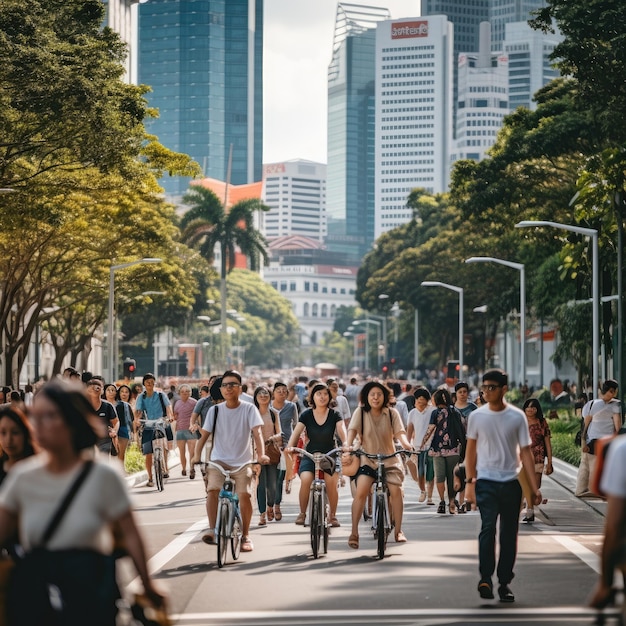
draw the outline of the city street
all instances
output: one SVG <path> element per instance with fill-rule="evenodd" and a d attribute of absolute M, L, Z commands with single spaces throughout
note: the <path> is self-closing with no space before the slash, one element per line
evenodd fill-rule
<path fill-rule="evenodd" d="M 478 513 L 459 515 L 437 515 L 434 507 L 417 503 L 418 489 L 409 478 L 406 483 L 405 532 L 408 544 L 389 543 L 384 561 L 375 558 L 375 544 L 363 521 L 360 528 L 361 548 L 354 551 L 347 546 L 351 500 L 348 486 L 341 489 L 338 516 L 342 526 L 332 531 L 328 554 L 315 561 L 311 556 L 308 529 L 295 525 L 298 480 L 283 502 L 283 520 L 257 528 L 258 514 L 255 510 L 251 535 L 256 549 L 251 553 L 242 553 L 238 562 L 230 560 L 221 571 L 216 565 L 216 547 L 205 545 L 200 538 L 206 524 L 202 479 L 191 480 L 180 475 L 180 467 L 173 467 L 164 493 L 138 485 L 131 492 L 149 551 L 151 571 L 168 590 L 175 623 L 185 626 L 205 624 L 259 625 L 280 624 L 522 624 L 591 624 L 595 614 L 583 606 L 597 576 L 603 527 L 602 502 L 586 503 L 573 497 L 567 487 L 571 481 L 571 469 L 560 463 L 554 479 L 545 478 L 543 491 L 548 503 L 536 511 L 537 522 L 521 526 L 515 579 L 511 586 L 517 598 L 513 605 L 481 600 L 477 593 L 477 537 L 480 521 Z"/>

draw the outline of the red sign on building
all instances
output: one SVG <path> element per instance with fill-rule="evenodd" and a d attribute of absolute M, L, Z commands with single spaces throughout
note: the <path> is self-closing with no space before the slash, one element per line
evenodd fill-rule
<path fill-rule="evenodd" d="M 428 21 L 412 21 L 410 22 L 406 22 L 392 23 L 391 28 L 391 39 L 397 39 L 423 37 L 428 37 Z"/>

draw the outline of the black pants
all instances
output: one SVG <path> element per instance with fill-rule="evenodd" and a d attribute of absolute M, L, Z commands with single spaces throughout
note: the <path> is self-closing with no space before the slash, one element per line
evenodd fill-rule
<path fill-rule="evenodd" d="M 519 516 L 522 494 L 522 488 L 517 479 L 506 482 L 499 482 L 481 479 L 476 482 L 476 501 L 480 512 L 482 525 L 479 536 L 479 567 L 481 579 L 490 583 L 496 567 L 495 545 L 497 524 L 499 517 L 499 537 L 500 549 L 497 570 L 497 574 L 500 585 L 508 585 L 514 577 L 513 570 L 516 558 L 519 521 Z"/>

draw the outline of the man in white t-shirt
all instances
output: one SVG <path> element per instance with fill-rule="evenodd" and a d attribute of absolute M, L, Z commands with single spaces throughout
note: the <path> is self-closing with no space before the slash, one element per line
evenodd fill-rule
<path fill-rule="evenodd" d="M 430 404 L 431 394 L 426 388 L 422 387 L 415 390 L 414 394 L 416 407 L 409 412 L 408 417 L 407 437 L 411 443 L 422 442 L 430 423 L 430 417 L 434 407 Z M 434 505 L 432 498 L 434 483 L 434 476 L 433 457 L 429 456 L 427 449 L 418 448 L 417 462 L 413 460 L 416 458 L 412 456 L 406 462 L 413 478 L 419 485 L 421 491 L 419 502 L 423 502 L 428 498 L 427 504 Z"/>
<path fill-rule="evenodd" d="M 481 389 L 487 403 L 471 413 L 468 425 L 465 462 L 466 472 L 466 501 L 477 503 L 481 517 L 481 530 L 479 536 L 479 564 L 480 578 L 478 589 L 481 598 L 490 599 L 494 598 L 492 580 L 496 568 L 495 549 L 496 532 L 499 518 L 499 555 L 497 570 L 499 585 L 498 594 L 501 602 L 514 602 L 515 598 L 509 586 L 512 579 L 517 549 L 518 521 L 522 495 L 522 489 L 517 477 L 520 471 L 520 461 L 534 495 L 535 505 L 541 502 L 541 493 L 536 484 L 534 462 L 530 447 L 531 442 L 527 422 L 523 412 L 505 402 L 504 397 L 508 389 L 508 377 L 505 371 L 494 369 L 485 372 Z"/>
<path fill-rule="evenodd" d="M 626 523 L 626 436 L 620 436 L 611 442 L 607 455 L 600 485 L 602 490 L 607 496 L 608 503 L 605 521 L 605 534 L 603 546 L 600 577 L 590 601 L 590 606 L 597 608 L 605 608 L 612 600 L 612 590 L 614 574 L 614 570 L 619 567 L 626 579 L 626 559 L 624 535 L 624 530 Z"/>
<path fill-rule="evenodd" d="M 618 392 L 618 382 L 608 378 L 603 384 L 601 388 L 600 398 L 588 401 L 582 408 L 582 415 L 584 422 L 581 438 L 581 462 L 578 469 L 575 493 L 576 497 L 596 497 L 589 491 L 589 480 L 594 471 L 595 463 L 595 440 L 605 437 L 612 436 L 618 432 L 621 427 L 621 408 L 620 401 L 615 398 Z"/>
<path fill-rule="evenodd" d="M 263 421 L 255 405 L 239 399 L 242 379 L 238 372 L 228 369 L 221 379 L 221 393 L 226 401 L 210 408 L 201 429 L 201 436 L 196 445 L 192 465 L 200 462 L 202 450 L 209 436 L 213 434 L 210 460 L 229 469 L 237 468 L 253 461 L 253 452 L 250 442 L 251 432 L 260 463 L 269 464 L 269 458 L 265 453 L 264 442 L 261 432 Z M 252 468 L 248 466 L 231 475 L 238 495 L 242 522 L 242 535 L 241 550 L 249 553 L 254 548 L 248 534 L 252 515 Z M 209 522 L 209 530 L 202 538 L 205 543 L 215 543 L 214 529 L 217 517 L 218 496 L 224 480 L 223 474 L 217 469 L 209 467 L 208 472 L 206 508 Z"/>

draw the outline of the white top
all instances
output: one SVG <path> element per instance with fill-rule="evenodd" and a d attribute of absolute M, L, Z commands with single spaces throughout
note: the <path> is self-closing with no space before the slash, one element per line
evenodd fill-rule
<path fill-rule="evenodd" d="M 602 475 L 600 487 L 608 496 L 612 496 L 620 498 L 626 498 L 626 435 L 621 435 L 611 442 L 607 455 L 604 468 Z"/>
<path fill-rule="evenodd" d="M 415 431 L 414 440 L 420 446 L 428 428 L 432 411 L 435 410 L 432 406 L 428 405 L 423 412 L 415 408 L 410 411 L 408 415 L 408 420 L 407 425 L 412 423 Z"/>
<path fill-rule="evenodd" d="M 338 395 L 335 399 L 337 403 L 335 410 L 341 415 L 344 420 L 347 420 L 351 419 L 352 415 L 348 401 L 346 397 L 342 395 Z"/>
<path fill-rule="evenodd" d="M 527 421 L 523 411 L 507 403 L 502 411 L 493 411 L 486 405 L 480 407 L 471 413 L 471 418 L 468 422 L 467 438 L 476 440 L 477 462 L 477 479 L 485 479 L 500 482 L 506 482 L 516 478 L 521 468 L 520 449 L 531 445 Z"/>
<path fill-rule="evenodd" d="M 93 467 L 73 499 L 60 524 L 47 545 L 52 550 L 79 548 L 96 550 L 103 553 L 110 553 L 113 544 L 109 524 L 127 512 L 131 506 L 125 483 L 117 470 L 107 464 L 95 461 Z M 39 454 L 21 462 L 10 471 L 0 490 L 0 506 L 18 516 L 20 542 L 27 551 L 38 545 L 61 501 L 82 469 L 82 465 L 62 474 L 52 474 L 45 468 L 46 454 Z"/>
<path fill-rule="evenodd" d="M 601 399 L 595 399 L 586 403 L 582 410 L 582 417 L 592 416 L 587 432 L 586 441 L 588 442 L 594 439 L 610 436 L 615 434 L 615 425 L 613 415 L 620 415 L 620 401 L 616 399 L 611 399 L 608 403 Z"/>
<path fill-rule="evenodd" d="M 251 443 L 251 430 L 258 426 L 263 426 L 263 421 L 256 406 L 247 402 L 240 402 L 239 407 L 232 409 L 228 408 L 224 402 L 210 408 L 207 414 L 202 429 L 212 434 L 214 426 L 215 411 L 218 410 L 217 424 L 211 454 L 211 460 L 225 464 L 233 468 L 238 467 L 253 460 L 253 455 Z"/>
<path fill-rule="evenodd" d="M 396 403 L 395 409 L 397 410 L 401 418 L 403 424 L 405 428 L 408 426 L 408 418 L 409 414 L 408 407 L 405 402 L 400 401 Z"/>

